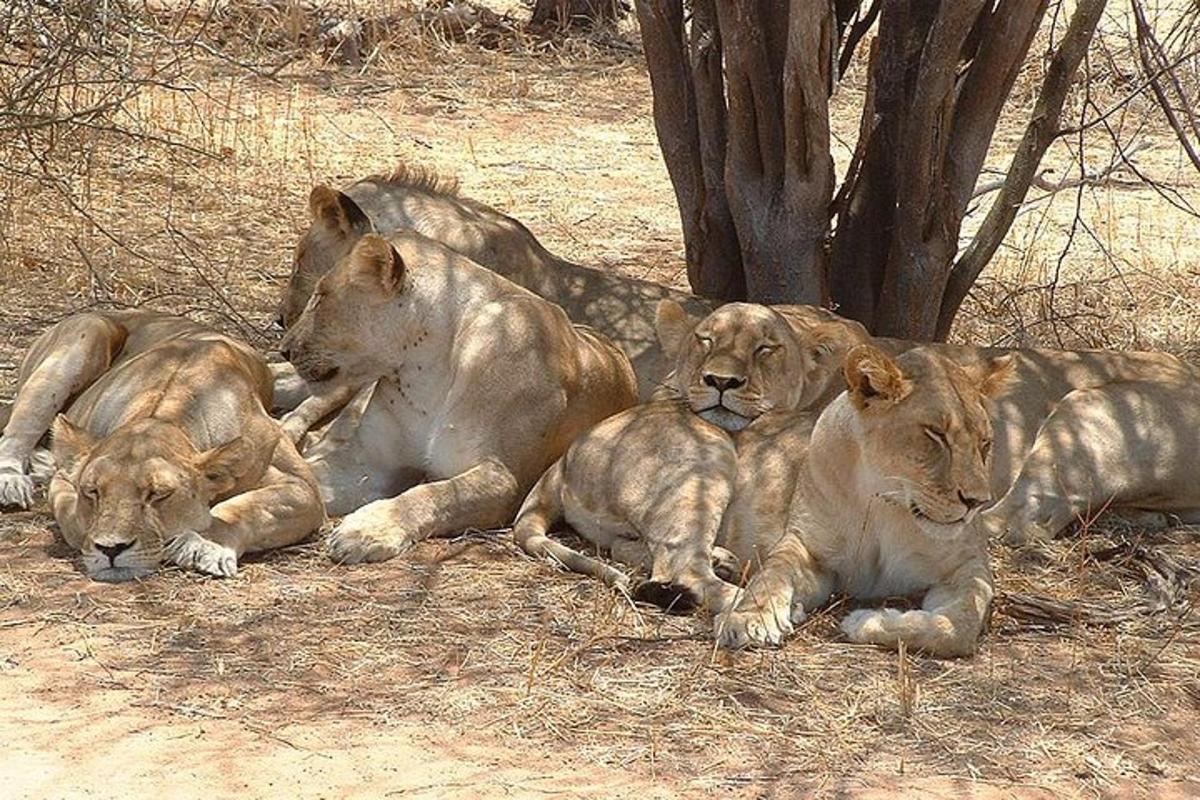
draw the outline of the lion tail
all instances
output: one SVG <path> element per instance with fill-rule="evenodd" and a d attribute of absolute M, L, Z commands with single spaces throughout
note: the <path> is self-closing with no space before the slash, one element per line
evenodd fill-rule
<path fill-rule="evenodd" d="M 513 530 L 515 542 L 530 556 L 549 558 L 569 570 L 594 577 L 612 587 L 628 590 L 630 581 L 626 574 L 596 559 L 579 552 L 549 537 L 549 530 L 563 517 L 563 459 L 560 459 L 543 474 L 526 499 L 517 515 Z"/>

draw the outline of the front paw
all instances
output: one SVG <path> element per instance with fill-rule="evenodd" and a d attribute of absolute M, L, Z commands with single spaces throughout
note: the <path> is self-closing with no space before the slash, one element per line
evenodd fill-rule
<path fill-rule="evenodd" d="M 728 549 L 718 546 L 713 546 L 711 553 L 711 558 L 713 569 L 717 576 L 728 583 L 738 583 L 744 576 L 741 562 L 737 556 Z"/>
<path fill-rule="evenodd" d="M 794 631 L 794 626 L 806 618 L 803 609 L 798 607 L 793 614 L 788 603 L 772 600 L 761 605 L 744 601 L 731 610 L 718 615 L 714 624 L 715 635 L 720 646 L 729 649 L 736 649 L 751 646 L 778 645 Z"/>
<path fill-rule="evenodd" d="M 14 465 L 0 464 L 0 509 L 9 508 L 27 509 L 32 505 L 35 485 L 32 476 L 25 473 L 19 464 Z"/>
<path fill-rule="evenodd" d="M 839 626 L 850 642 L 887 645 L 893 643 L 897 638 L 894 630 L 903 613 L 895 609 L 858 609 L 845 616 Z"/>
<path fill-rule="evenodd" d="M 330 534 L 327 541 L 327 548 L 332 561 L 343 564 L 384 561 L 395 557 L 412 543 L 397 528 L 390 515 L 380 510 L 372 508 L 372 503 L 345 517 Z"/>
<path fill-rule="evenodd" d="M 206 538 L 199 533 L 188 531 L 172 539 L 164 549 L 164 559 L 184 569 L 189 569 L 215 577 L 236 577 L 238 566 L 237 562 L 238 556 L 235 550 Z"/>

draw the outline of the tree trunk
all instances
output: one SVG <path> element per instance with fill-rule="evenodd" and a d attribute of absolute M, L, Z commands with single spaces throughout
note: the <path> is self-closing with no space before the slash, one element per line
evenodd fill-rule
<path fill-rule="evenodd" d="M 1045 151 L 1058 134 L 1062 108 L 1073 77 L 1084 57 L 1106 4 L 1106 0 L 1079 0 L 1061 44 L 1050 61 L 1029 122 L 1006 174 L 1004 182 L 978 231 L 952 269 L 944 292 L 935 333 L 936 340 L 944 341 L 949 334 L 953 321 L 967 294 L 1004 239 L 1033 180 Z"/>
<path fill-rule="evenodd" d="M 683 229 L 689 281 L 694 293 L 725 301 L 746 299 L 746 286 L 737 237 L 726 194 L 725 181 L 726 128 L 721 42 L 712 0 L 694 0 L 689 42 L 685 41 L 682 4 L 676 0 L 638 0 L 637 9 L 653 92 L 653 113 L 660 146 L 675 191 Z"/>
<path fill-rule="evenodd" d="M 655 125 L 681 210 L 691 283 L 697 292 L 722 299 L 746 298 L 760 302 L 832 303 L 839 312 L 862 321 L 876 334 L 918 339 L 944 337 L 963 296 L 1013 221 L 1000 212 L 981 232 L 977 247 L 955 265 L 962 224 L 1002 109 L 1044 15 L 1049 0 L 693 0 L 690 25 L 681 0 L 640 0 L 636 3 L 654 94 Z M 1093 17 L 1105 0 L 1079 0 L 1069 33 L 1059 44 L 1035 117 L 1037 142 L 1025 148 L 1002 195 L 1005 203 L 1018 202 L 1034 177 L 1025 162 L 1035 167 L 1057 126 L 1063 90 L 1095 28 Z M 856 146 L 843 186 L 835 196 L 827 97 L 871 25 L 879 27 L 869 54 L 865 102 Z"/>

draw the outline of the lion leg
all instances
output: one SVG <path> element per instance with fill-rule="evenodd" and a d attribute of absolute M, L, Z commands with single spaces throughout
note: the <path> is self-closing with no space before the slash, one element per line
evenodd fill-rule
<path fill-rule="evenodd" d="M 711 560 L 715 574 L 724 580 L 735 583 L 741 581 L 743 577 L 743 564 L 735 553 L 725 547 L 713 546 L 711 556 Z"/>
<path fill-rule="evenodd" d="M 924 598 L 921 610 L 903 611 L 895 609 L 858 609 L 843 618 L 840 628 L 852 642 L 875 644 L 894 649 L 902 642 L 910 649 L 922 651 L 937 657 L 965 657 L 975 653 L 979 637 L 986 622 L 994 592 L 991 574 L 984 557 L 965 564 L 949 581 L 931 587 Z"/>
<path fill-rule="evenodd" d="M 722 613 L 736 601 L 739 590 L 737 586 L 718 577 L 713 567 L 713 551 L 725 510 L 732 495 L 733 486 L 731 476 L 721 476 L 715 480 L 709 476 L 694 475 L 679 483 L 661 503 L 659 509 L 643 522 L 642 537 L 649 549 L 651 566 L 649 579 L 635 587 L 634 597 L 672 611 L 686 611 L 699 607 L 713 614 Z"/>
<path fill-rule="evenodd" d="M 833 576 L 821 567 L 797 534 L 789 532 L 775 545 L 743 591 L 736 605 L 716 619 L 714 628 L 717 641 L 724 648 L 738 648 L 753 645 L 777 645 L 793 631 L 793 626 L 804 619 L 808 611 L 827 603 L 833 588 Z"/>
<path fill-rule="evenodd" d="M 330 387 L 326 392 L 312 395 L 302 401 L 291 411 L 283 416 L 280 422 L 281 429 L 290 442 L 298 446 L 306 433 L 323 419 L 345 407 L 358 391 L 356 387 L 345 385 Z"/>
<path fill-rule="evenodd" d="M 165 558 L 178 566 L 218 577 L 235 576 L 241 555 L 284 547 L 302 541 L 320 526 L 324 519 L 323 507 L 316 486 L 303 476 L 303 462 L 291 442 L 280 440 L 271 464 L 264 475 L 261 486 L 226 499 L 212 508 L 212 524 L 205 531 L 186 533 L 172 540 L 164 551 Z"/>
<path fill-rule="evenodd" d="M 550 529 L 563 515 L 562 491 L 564 465 L 561 459 L 548 469 L 531 491 L 517 515 L 513 528 L 513 539 L 528 555 L 549 559 L 572 571 L 594 577 L 611 587 L 627 590 L 629 586 L 629 577 L 623 572 L 573 549 L 551 538 L 548 534 Z"/>
<path fill-rule="evenodd" d="M 339 563 L 388 560 L 412 544 L 430 537 L 450 535 L 468 529 L 489 529 L 506 524 L 511 518 L 511 512 L 521 499 L 519 483 L 507 467 L 495 459 L 486 459 L 451 478 L 418 485 L 396 497 L 372 502 L 345 517 L 329 537 L 328 547 L 331 557 Z"/>
<path fill-rule="evenodd" d="M 66 319 L 41 335 L 35 342 L 22 366 L 17 392 L 8 419 L 0 436 L 0 508 L 7 506 L 28 508 L 32 501 L 34 485 L 30 468 L 36 447 L 67 402 L 108 370 L 116 353 L 124 342 L 125 330 L 98 314 L 83 314 Z"/>
<path fill-rule="evenodd" d="M 1033 538 L 1051 539 L 1076 520 L 1086 520 L 1111 507 L 1183 512 L 1200 507 L 1200 483 L 1194 476 L 1194 432 L 1200 421 L 1200 389 L 1191 385 L 1126 382 L 1073 391 L 1062 399 L 1038 431 L 1037 438 L 1014 483 L 997 505 L 983 515 L 990 532 L 1001 533 L 1008 544 L 1020 544 Z"/>
<path fill-rule="evenodd" d="M 312 390 L 308 383 L 299 375 L 294 365 L 286 361 L 268 363 L 273 382 L 273 412 L 279 413 L 293 411 L 312 395 Z"/>

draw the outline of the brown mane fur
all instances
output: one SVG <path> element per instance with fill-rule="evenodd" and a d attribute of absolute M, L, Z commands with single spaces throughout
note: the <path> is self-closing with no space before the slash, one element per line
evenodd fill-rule
<path fill-rule="evenodd" d="M 422 191 L 437 195 L 462 199 L 459 193 L 459 182 L 456 176 L 443 175 L 432 168 L 401 162 L 389 173 L 381 173 L 370 175 L 358 181 L 359 183 L 372 182 L 393 187 Z"/>

